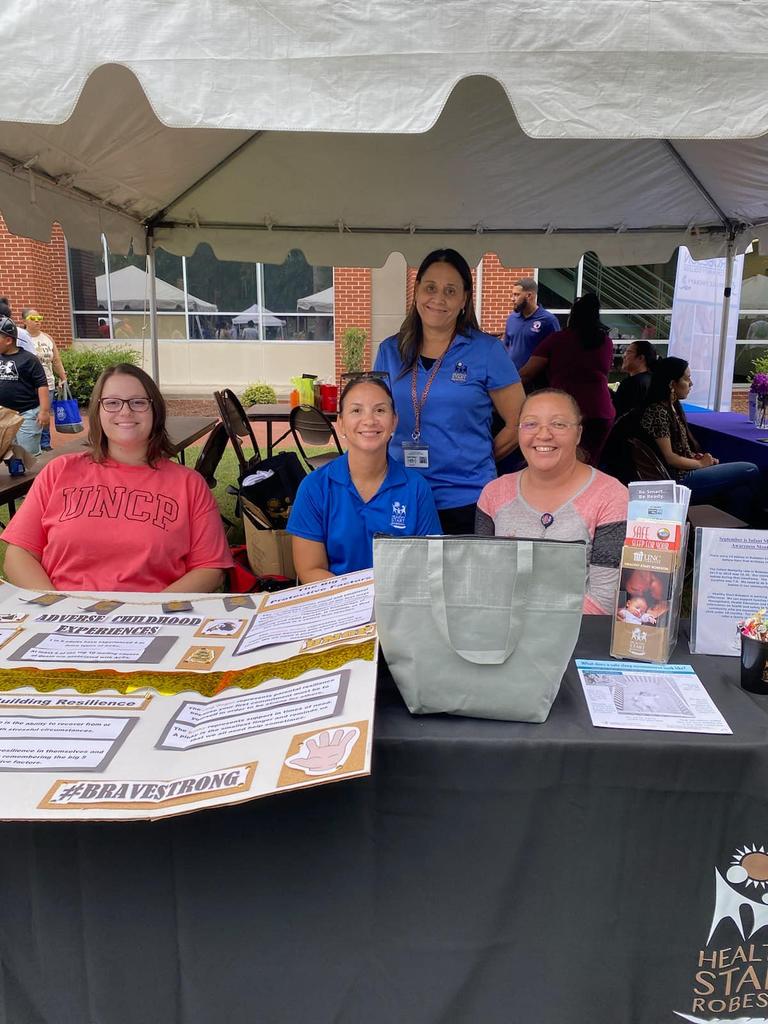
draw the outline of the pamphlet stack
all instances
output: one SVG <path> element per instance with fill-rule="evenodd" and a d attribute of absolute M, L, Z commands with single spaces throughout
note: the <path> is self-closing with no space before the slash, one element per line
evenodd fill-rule
<path fill-rule="evenodd" d="M 684 575 L 687 540 L 686 516 L 690 499 L 690 490 L 672 480 L 654 482 L 638 482 L 629 484 L 629 500 L 626 538 L 622 552 L 621 573 L 612 633 L 611 655 L 620 658 L 663 663 L 667 662 L 676 643 Z"/>

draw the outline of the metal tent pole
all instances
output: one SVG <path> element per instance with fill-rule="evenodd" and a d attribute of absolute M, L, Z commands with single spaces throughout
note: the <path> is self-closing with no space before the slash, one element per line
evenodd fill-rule
<path fill-rule="evenodd" d="M 736 245 L 735 232 L 730 231 L 727 242 L 725 276 L 717 362 L 715 377 L 715 384 L 713 402 L 715 411 L 721 411 L 726 359 L 726 346 L 731 303 L 732 284 Z M 726 404 L 730 410 L 730 399 Z"/>
<path fill-rule="evenodd" d="M 157 305 L 154 241 L 151 233 L 147 230 L 146 239 L 147 263 L 147 271 L 149 276 L 150 292 L 149 297 L 151 365 L 150 374 L 155 382 L 159 385 L 159 351 Z"/>

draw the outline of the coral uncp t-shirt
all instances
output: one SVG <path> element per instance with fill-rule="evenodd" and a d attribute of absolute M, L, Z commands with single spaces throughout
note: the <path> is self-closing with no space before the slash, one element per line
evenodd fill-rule
<path fill-rule="evenodd" d="M 23 504 L 2 535 L 2 539 L 40 556 L 43 567 L 57 590 L 159 592 L 194 568 L 226 568 L 233 564 L 215 500 L 203 478 L 194 471 L 163 458 L 156 467 L 123 465 L 109 460 L 97 464 L 85 453 L 57 457 L 41 470 Z"/>

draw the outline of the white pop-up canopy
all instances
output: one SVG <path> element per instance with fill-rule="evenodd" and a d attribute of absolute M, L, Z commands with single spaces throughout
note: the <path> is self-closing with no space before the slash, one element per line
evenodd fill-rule
<path fill-rule="evenodd" d="M 213 4 L 174 0 L 157 5 L 138 0 L 83 0 L 76 6 L 33 0 L 4 12 L 7 39 L 35 39 L 35 74 L 24 74 L 13 59 L 0 64 L 0 210 L 12 231 L 45 240 L 58 219 L 72 246 L 96 249 L 103 231 L 114 251 L 158 246 L 186 255 L 206 240 L 220 257 L 279 262 L 296 247 L 313 263 L 378 266 L 395 250 L 414 263 L 433 247 L 455 245 L 473 262 L 491 250 L 511 265 L 574 265 L 585 250 L 594 250 L 606 264 L 663 261 L 683 242 L 695 257 L 732 254 L 755 238 L 768 238 L 767 0 L 544 0 L 522 9 L 504 0 L 454 0 L 439 8 L 406 0 L 384 0 L 358 5 L 316 0 Z"/>
<path fill-rule="evenodd" d="M 297 312 L 332 313 L 334 309 L 334 288 L 332 286 L 312 294 L 298 299 L 296 304 Z"/>
<path fill-rule="evenodd" d="M 147 309 L 151 286 L 148 273 L 138 267 L 130 265 L 109 274 L 109 293 L 114 309 L 142 310 Z M 185 291 L 159 278 L 156 278 L 156 301 L 158 310 L 185 310 Z M 186 293 L 188 309 L 200 313 L 213 313 L 217 311 L 216 305 Z M 96 293 L 99 304 L 105 306 L 108 298 L 107 274 L 96 276 Z"/>
<path fill-rule="evenodd" d="M 250 306 L 241 313 L 233 318 L 232 323 L 240 325 L 247 324 L 251 322 L 255 324 L 263 323 L 264 326 L 281 327 L 285 327 L 285 322 L 277 317 L 269 310 L 265 308 L 262 310 L 258 303 Z"/>

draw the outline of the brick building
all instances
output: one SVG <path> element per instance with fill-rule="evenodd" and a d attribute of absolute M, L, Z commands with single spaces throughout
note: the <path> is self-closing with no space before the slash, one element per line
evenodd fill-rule
<path fill-rule="evenodd" d="M 366 331 L 365 366 L 370 367 L 380 340 L 397 330 L 412 300 L 416 268 L 407 267 L 401 256 L 394 254 L 382 268 L 333 268 L 334 297 L 333 344 L 309 347 L 291 339 L 278 356 L 275 342 L 253 342 L 249 349 L 228 353 L 228 343 L 216 342 L 215 372 L 222 380 L 213 380 L 207 342 L 198 340 L 184 348 L 193 352 L 182 358 L 180 345 L 161 340 L 161 375 L 168 393 L 207 392 L 219 384 L 247 384 L 254 376 L 253 363 L 259 364 L 257 373 L 282 390 L 292 373 L 311 371 L 329 379 L 343 371 L 342 338 L 347 327 L 359 327 Z M 24 306 L 35 306 L 45 315 L 45 329 L 64 349 L 75 341 L 83 345 L 101 344 L 93 338 L 97 317 L 93 315 L 73 317 L 67 246 L 62 230 L 56 224 L 49 244 L 12 235 L 0 217 L 0 294 L 7 296 L 17 317 Z M 483 330 L 500 335 L 511 306 L 511 290 L 516 279 L 534 273 L 532 268 L 504 268 L 495 255 L 485 255 L 481 267 L 474 271 L 477 310 Z M 79 291 L 88 293 L 82 299 L 91 310 L 97 310 L 94 254 L 72 251 L 72 272 L 81 276 Z M 135 346 L 143 352 L 145 366 L 148 361 L 148 336 L 138 331 Z M 73 337 L 73 324 L 77 323 L 81 334 L 85 331 L 88 337 Z M 258 352 L 262 345 L 270 347 L 271 360 Z"/>

